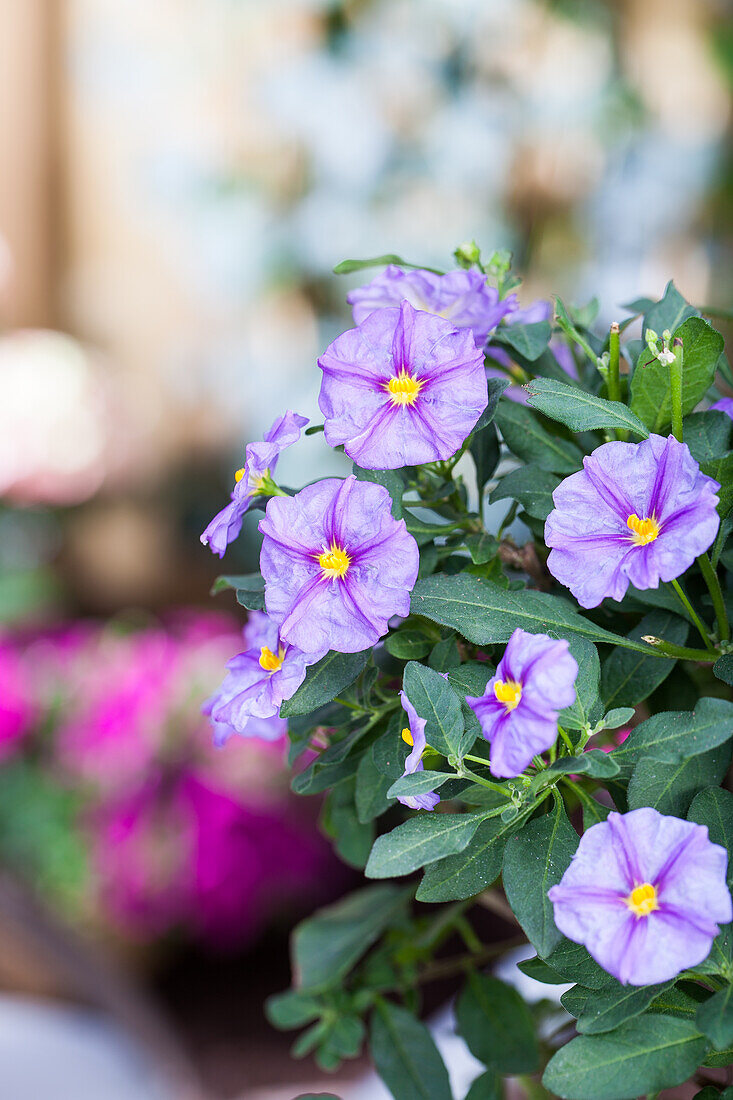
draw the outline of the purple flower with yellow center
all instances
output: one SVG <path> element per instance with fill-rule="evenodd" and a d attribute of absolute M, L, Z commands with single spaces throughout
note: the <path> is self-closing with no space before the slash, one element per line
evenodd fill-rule
<path fill-rule="evenodd" d="M 308 423 L 308 419 L 288 410 L 283 416 L 279 417 L 265 434 L 263 441 L 247 445 L 245 452 L 245 465 L 234 473 L 235 484 L 230 503 L 215 516 L 200 537 L 201 542 L 222 559 L 228 545 L 237 538 L 241 530 L 243 518 L 258 496 L 272 491 L 272 477 L 280 454 L 299 439 L 303 427 Z"/>
<path fill-rule="evenodd" d="M 486 277 L 478 271 L 458 269 L 441 275 L 422 269 L 404 270 L 395 265 L 390 265 L 367 284 L 351 291 L 346 297 L 352 308 L 354 322 L 359 325 L 376 310 L 398 306 L 405 300 L 415 309 L 429 313 L 451 322 L 454 328 L 471 330 L 478 345 L 483 346 L 490 332 L 517 304 L 516 296 L 510 295 L 506 300 L 500 300 L 498 291 L 487 284 Z"/>
<path fill-rule="evenodd" d="M 279 624 L 281 638 L 305 652 L 323 655 L 331 649 L 343 652 L 359 652 L 374 645 L 388 630 L 390 617 L 409 614 L 410 592 L 417 578 L 419 551 L 403 520 L 395 521 L 391 514 L 391 499 L 385 487 L 357 480 L 353 475 L 344 480 L 327 479 L 306 487 L 293 497 L 274 497 L 268 502 L 266 515 L 258 527 L 264 536 L 259 564 L 265 581 L 265 598 L 268 615 Z"/>
<path fill-rule="evenodd" d="M 319 360 L 323 378 L 318 402 L 325 419 L 325 437 L 330 446 L 344 445 L 346 453 L 364 469 L 392 469 L 451 458 L 471 432 L 487 404 L 487 386 L 483 355 L 469 330 L 457 330 L 450 321 L 416 310 L 405 300 L 399 308 L 381 309 L 369 315 L 359 326 L 344 333 L 334 341 Z"/>
<path fill-rule="evenodd" d="M 424 767 L 422 757 L 426 747 L 426 738 L 425 734 L 426 720 L 420 718 L 404 691 L 400 691 L 401 704 L 408 717 L 409 725 L 403 729 L 401 735 L 404 742 L 412 748 L 405 761 L 405 767 L 403 775 L 408 775 L 423 771 Z M 397 799 L 404 805 L 413 809 L 422 809 L 431 811 L 440 800 L 439 795 L 434 792 L 426 792 L 420 795 L 400 797 Z"/>
<path fill-rule="evenodd" d="M 733 419 L 733 398 L 727 398 L 725 397 L 720 399 L 711 406 L 711 410 L 721 411 L 725 413 Z"/>
<path fill-rule="evenodd" d="M 658 587 L 660 581 L 670 581 L 683 574 L 712 543 L 719 529 L 717 481 L 701 473 L 687 446 L 672 437 L 651 436 L 642 443 L 608 442 L 583 459 L 583 470 L 566 478 L 553 492 L 554 507 L 545 524 L 545 543 L 552 549 L 547 562 L 550 572 L 571 591 L 583 608 L 598 606 L 605 597 L 621 601 L 630 583 L 640 590 Z"/>
<path fill-rule="evenodd" d="M 278 717 L 281 703 L 292 696 L 304 680 L 307 666 L 313 662 L 314 658 L 282 640 L 276 624 L 260 616 L 249 628 L 247 640 L 256 639 L 254 645 L 230 660 L 227 665 L 227 674 L 221 686 L 202 706 L 202 711 L 209 716 L 214 726 L 216 744 L 223 744 L 233 732 L 245 736 L 253 736 L 275 741 L 282 735 L 283 727 Z"/>
<path fill-rule="evenodd" d="M 535 756 L 551 747 L 557 738 L 558 713 L 575 701 L 575 682 L 578 672 L 578 664 L 570 653 L 567 641 L 553 639 L 544 634 L 532 634 L 517 628 L 511 636 L 495 674 L 488 682 L 483 697 L 466 697 L 467 703 L 477 716 L 484 736 L 491 744 L 490 771 L 497 778 L 511 778 L 522 774 Z"/>
<path fill-rule="evenodd" d="M 731 896 L 726 883 L 727 851 L 709 840 L 707 827 L 662 814 L 652 808 L 641 808 L 623 815 L 612 811 L 607 820 L 587 829 L 561 882 L 548 891 L 558 929 L 571 940 L 583 944 L 598 963 L 622 983 L 646 985 L 664 982 L 705 960 L 721 925 L 733 919 Z"/>

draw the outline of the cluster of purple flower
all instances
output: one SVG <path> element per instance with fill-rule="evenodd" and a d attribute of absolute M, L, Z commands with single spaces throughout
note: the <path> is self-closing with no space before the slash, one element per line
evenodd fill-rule
<path fill-rule="evenodd" d="M 242 516 L 257 495 L 271 496 L 260 524 L 267 615 L 253 616 L 247 638 L 250 648 L 230 661 L 223 686 L 206 704 L 220 743 L 232 733 L 269 738 L 281 704 L 303 683 L 307 667 L 332 650 L 348 653 L 368 649 L 387 633 L 391 617 L 407 615 L 419 564 L 418 547 L 403 521 L 392 518 L 390 494 L 379 485 L 352 477 L 323 480 L 292 496 L 278 489 L 271 477 L 279 453 L 298 439 L 306 419 L 288 411 L 268 432 L 263 443 L 250 445 L 230 503 L 201 536 L 219 556 L 241 528 Z M 389 470 L 450 459 L 470 436 L 487 404 L 486 351 L 501 364 L 503 351 L 485 346 L 497 325 L 548 320 L 550 304 L 539 302 L 522 312 L 514 294 L 502 299 L 478 271 L 454 271 L 444 276 L 392 266 L 349 296 L 356 326 L 339 336 L 318 360 L 323 375 L 319 401 L 327 443 L 341 447 L 364 470 Z M 559 929 L 584 945 L 618 979 L 640 984 L 662 981 L 705 958 L 720 923 L 731 919 L 724 850 L 709 842 L 705 828 L 641 809 L 588 829 L 562 882 L 550 890 Z M 719 528 L 717 482 L 702 473 L 686 444 L 654 434 L 642 443 L 608 442 L 583 460 L 583 468 L 559 484 L 545 529 L 549 571 L 588 609 L 607 598 L 621 600 L 630 584 L 644 590 L 677 578 L 711 545 Z M 482 696 L 466 698 L 491 746 L 490 771 L 499 779 L 518 777 L 557 740 L 559 712 L 573 704 L 578 666 L 565 641 L 516 629 Z M 403 774 L 422 772 L 426 723 L 401 691 L 409 725 L 401 733 L 410 748 Z M 432 811 L 440 800 L 434 791 L 400 799 L 408 807 Z"/>

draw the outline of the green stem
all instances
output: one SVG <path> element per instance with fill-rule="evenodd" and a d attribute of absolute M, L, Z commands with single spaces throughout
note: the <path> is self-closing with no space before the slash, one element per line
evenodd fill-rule
<path fill-rule="evenodd" d="M 562 727 L 558 726 L 558 731 L 560 735 L 570 751 L 570 755 L 574 755 L 575 749 L 568 735 Z"/>
<path fill-rule="evenodd" d="M 670 657 L 698 662 L 707 662 L 712 663 L 717 660 L 720 654 L 717 650 L 697 649 L 674 645 L 654 636 L 644 636 L 644 641 L 653 648 L 649 654 L 664 658 Z"/>
<path fill-rule="evenodd" d="M 498 784 L 485 779 L 477 775 L 463 764 L 461 764 L 458 776 L 462 778 L 468 778 L 487 788 L 503 795 L 510 801 L 512 795 L 509 795 L 505 788 Z M 465 757 L 464 760 L 467 759 L 477 760 L 479 758 Z M 479 762 L 485 765 L 486 761 L 479 760 Z"/>
<path fill-rule="evenodd" d="M 608 387 L 608 395 L 610 400 L 619 402 L 621 399 L 620 382 L 620 332 L 618 322 L 613 322 L 610 327 L 609 344 Z"/>
<path fill-rule="evenodd" d="M 336 703 L 354 711 L 362 712 L 364 708 L 359 705 L 343 699 L 337 696 L 332 700 Z"/>
<path fill-rule="evenodd" d="M 717 623 L 719 641 L 728 641 L 730 637 L 730 628 L 723 595 L 718 577 L 706 553 L 696 558 L 709 590 L 715 611 Z"/>
<path fill-rule="evenodd" d="M 564 775 L 561 781 L 574 792 L 579 801 L 591 811 L 598 820 L 601 820 L 598 810 L 598 805 L 582 787 L 575 781 Z"/>
<path fill-rule="evenodd" d="M 677 580 L 673 579 L 671 583 L 676 593 L 698 630 L 708 651 L 714 652 L 714 647 L 712 642 L 705 627 L 686 596 Z"/>
<path fill-rule="evenodd" d="M 670 375 L 672 418 L 672 426 L 673 434 L 679 442 L 683 442 L 682 407 L 683 355 L 683 344 L 681 338 L 675 338 L 673 342 L 673 348 L 675 356 L 674 360 L 670 365 Z"/>

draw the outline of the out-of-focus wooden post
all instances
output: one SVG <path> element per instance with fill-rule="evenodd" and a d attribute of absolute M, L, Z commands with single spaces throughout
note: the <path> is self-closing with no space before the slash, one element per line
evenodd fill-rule
<path fill-rule="evenodd" d="M 13 261 L 13 274 L 9 289 L 0 299 L 0 324 L 13 326 L 49 324 L 51 319 L 51 269 L 52 249 L 50 215 L 50 127 L 49 123 L 51 63 L 51 23 L 55 0 L 0 0 L 0 233 L 10 247 Z"/>

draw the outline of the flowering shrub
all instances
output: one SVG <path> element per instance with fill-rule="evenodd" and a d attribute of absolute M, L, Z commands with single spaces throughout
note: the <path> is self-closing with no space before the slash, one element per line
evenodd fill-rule
<path fill-rule="evenodd" d="M 258 615 L 259 636 L 229 664 L 228 678 L 206 705 L 221 734 L 262 737 L 259 722 L 287 719 L 295 792 L 327 792 L 324 823 L 340 854 L 375 881 L 303 922 L 293 934 L 294 989 L 270 1000 L 266 1011 L 278 1028 L 309 1026 L 293 1048 L 330 1070 L 368 1044 L 377 1069 L 397 1100 L 450 1100 L 449 1076 L 420 1013 L 422 987 L 440 976 L 465 976 L 455 1012 L 457 1030 L 485 1070 L 470 1089 L 469 1100 L 500 1096 L 506 1076 L 520 1076 L 526 1096 L 624 1100 L 694 1079 L 709 1083 L 733 1058 L 732 794 L 723 785 L 733 751 L 733 650 L 728 619 L 733 495 L 730 407 L 715 386 L 733 386 L 722 338 L 670 283 L 662 300 L 633 302 L 626 320 L 599 334 L 593 327 L 597 305 L 520 304 L 506 254 L 484 262 L 473 243 L 456 251 L 457 272 L 421 271 L 395 257 L 341 264 L 338 272 L 389 263 L 383 274 L 349 295 L 356 323 L 323 353 L 320 405 L 326 442 L 353 458 L 352 473 L 295 491 L 278 485 L 263 470 L 247 504 L 263 510 L 261 573 L 217 581 Z M 474 916 L 482 905 L 514 921 L 536 952 L 518 967 L 545 987 L 547 998 L 527 1005 L 512 986 L 484 972 L 488 962 L 518 941 L 485 942 Z M 553 987 L 566 983 L 563 1018 L 548 1019 Z M 641 338 L 625 338 L 639 316 Z"/>
<path fill-rule="evenodd" d="M 256 727 L 260 739 L 233 743 L 222 752 L 204 739 L 206 723 L 199 713 L 201 694 L 213 689 L 222 663 L 242 639 L 231 616 L 185 611 L 167 623 L 130 631 L 85 621 L 31 636 L 7 636 L 0 645 L 0 850 L 4 861 L 31 881 L 76 921 L 112 930 L 120 937 L 148 943 L 173 932 L 229 949 L 251 943 L 284 906 L 302 912 L 304 898 L 318 905 L 334 894 L 327 886 L 339 869 L 315 826 L 312 811 L 288 793 L 283 761 L 284 723 L 276 717 Z"/>

